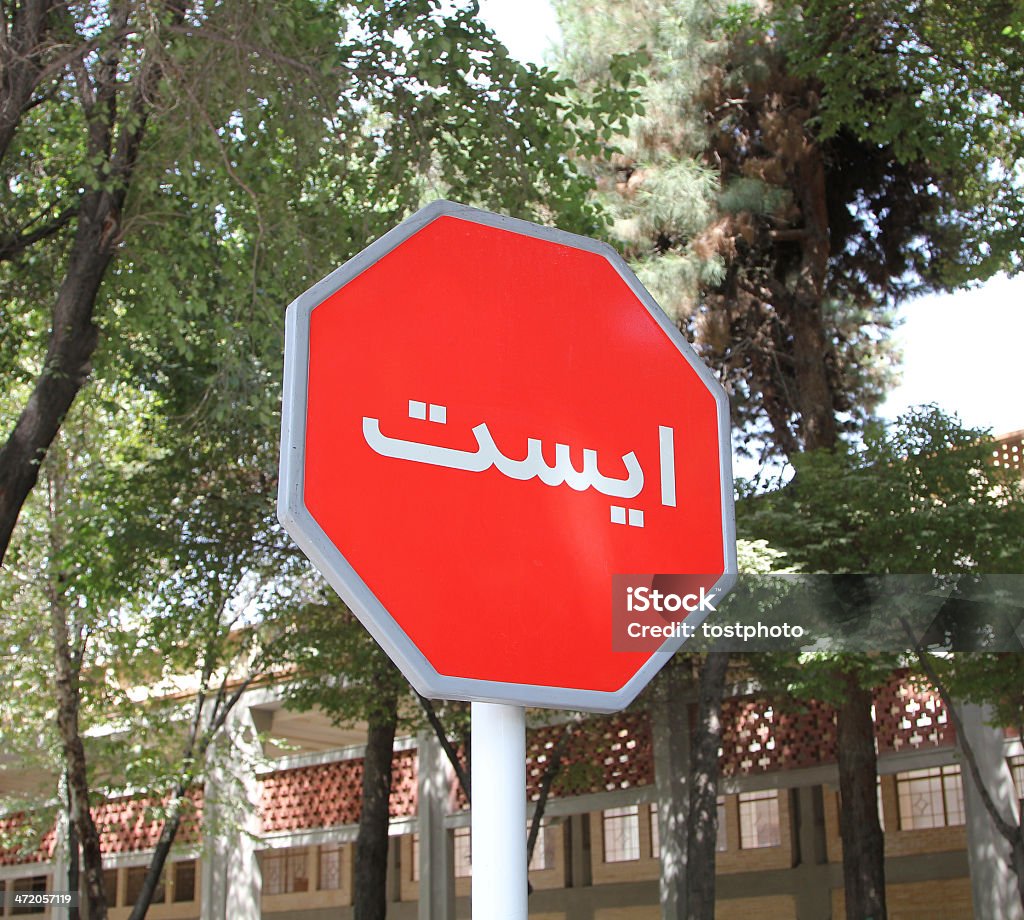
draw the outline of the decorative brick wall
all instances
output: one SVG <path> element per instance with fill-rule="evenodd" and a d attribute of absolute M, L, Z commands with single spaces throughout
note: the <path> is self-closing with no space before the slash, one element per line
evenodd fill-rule
<path fill-rule="evenodd" d="M 1000 436 L 996 439 L 992 453 L 994 466 L 1011 469 L 1019 475 L 1024 476 L 1024 430 L 1021 430 Z"/>
<path fill-rule="evenodd" d="M 609 716 L 589 719 L 575 728 L 566 746 L 563 765 L 552 787 L 552 794 L 561 796 L 610 791 L 652 784 L 654 780 L 653 749 L 649 716 L 647 712 L 627 712 Z M 539 793 L 539 784 L 552 749 L 564 730 L 562 726 L 549 726 L 529 731 L 527 745 L 527 786 L 529 799 L 536 799 Z"/>
<path fill-rule="evenodd" d="M 799 711 L 781 711 L 765 699 L 728 699 L 723 706 L 722 771 L 725 776 L 748 775 L 836 763 L 835 713 L 832 707 L 821 703 L 811 703 Z M 939 694 L 923 682 L 912 682 L 905 672 L 900 672 L 875 693 L 875 724 L 879 754 L 955 745 L 955 734 Z"/>
<path fill-rule="evenodd" d="M 0 866 L 6 866 L 24 864 L 31 864 L 49 861 L 53 853 L 56 839 L 54 830 L 52 826 L 42 837 L 37 847 L 33 849 L 23 848 L 0 848 Z M 29 818 L 22 812 L 0 816 L 0 835 L 16 834 L 20 831 Z"/>
<path fill-rule="evenodd" d="M 925 683 L 911 681 L 905 672 L 894 676 L 887 685 L 875 694 L 876 723 L 876 736 L 879 753 L 900 752 L 955 744 L 955 734 L 944 705 L 937 692 Z"/>
<path fill-rule="evenodd" d="M 134 797 L 109 800 L 93 809 L 93 818 L 100 836 L 101 849 L 104 854 L 140 851 L 155 848 L 164 822 L 161 808 L 156 807 L 156 800 L 148 797 Z M 195 789 L 189 796 L 190 803 L 184 806 L 181 824 L 174 843 L 185 845 L 198 842 L 200 833 L 203 793 L 201 789 Z"/>
<path fill-rule="evenodd" d="M 155 847 L 163 826 L 163 809 L 159 807 L 156 799 L 149 797 L 125 797 L 106 801 L 93 809 L 92 813 L 100 838 L 101 850 L 105 855 L 149 850 Z M 196 789 L 189 796 L 175 840 L 176 844 L 186 845 L 199 842 L 203 796 L 202 789 Z M 56 836 L 55 830 L 52 826 L 44 835 L 38 849 L 31 851 L 0 849 L 0 865 L 28 864 L 49 861 L 53 854 Z M 14 832 L 26 819 L 22 814 L 0 817 L 0 833 Z"/>
<path fill-rule="evenodd" d="M 748 775 L 834 763 L 836 738 L 834 712 L 829 706 L 812 702 L 802 711 L 780 711 L 765 699 L 728 699 L 723 705 L 722 771 L 724 776 Z"/>
<path fill-rule="evenodd" d="M 361 802 L 363 762 L 362 757 L 347 760 L 274 772 L 264 778 L 261 808 L 262 826 L 265 833 L 355 824 L 359 821 Z M 388 812 L 392 818 L 406 817 L 416 813 L 416 753 L 413 749 L 395 753 L 392 766 L 392 789 Z"/>
<path fill-rule="evenodd" d="M 835 713 L 828 705 L 813 703 L 798 711 L 784 711 L 761 698 L 733 698 L 723 704 L 722 771 L 725 776 L 749 776 L 834 763 L 836 759 Z M 648 712 L 626 712 L 610 716 L 590 718 L 575 728 L 565 748 L 564 762 L 551 790 L 554 796 L 569 796 L 646 786 L 654 783 L 653 746 Z M 263 777 L 260 810 L 264 834 L 355 824 L 359 821 L 363 759 L 348 760 L 276 771 Z M 956 738 L 941 699 L 925 684 L 913 682 L 901 672 L 875 694 L 876 730 L 880 754 L 954 745 Z M 108 801 L 94 810 L 104 853 L 134 852 L 154 847 L 163 822 L 151 798 L 124 798 Z M 390 817 L 403 818 L 417 814 L 416 750 L 405 750 L 394 753 Z M 527 739 L 527 796 L 537 799 L 543 774 L 564 727 L 557 725 L 530 729 Z M 55 835 L 51 828 L 36 851 L 0 850 L 0 865 L 39 863 L 51 859 Z M 196 790 L 177 839 L 185 844 L 198 842 L 203 800 L 201 790 Z M 0 831 L 11 831 L 25 820 L 20 814 L 0 818 Z M 455 783 L 450 806 L 456 809 L 467 807 L 463 793 Z"/>

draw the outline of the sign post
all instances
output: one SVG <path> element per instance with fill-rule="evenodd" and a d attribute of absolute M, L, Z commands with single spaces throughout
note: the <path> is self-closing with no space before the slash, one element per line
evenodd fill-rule
<path fill-rule="evenodd" d="M 440 200 L 425 207 L 296 299 L 287 312 L 279 509 L 281 523 L 423 696 L 473 701 L 473 886 L 476 917 L 526 917 L 524 706 L 611 712 L 627 706 L 687 637 L 682 631 L 639 645 L 621 645 L 613 605 L 613 575 L 642 573 L 684 574 L 692 596 L 713 601 L 730 587 L 736 571 L 728 400 L 720 385 L 615 251 L 601 242 Z M 685 618 L 692 629 L 708 614 L 703 605 Z"/>
<path fill-rule="evenodd" d="M 474 701 L 471 705 L 471 727 L 473 740 L 471 829 L 472 863 L 472 916 L 496 920 L 525 920 L 527 913 L 526 806 L 525 783 L 525 711 L 521 706 Z"/>

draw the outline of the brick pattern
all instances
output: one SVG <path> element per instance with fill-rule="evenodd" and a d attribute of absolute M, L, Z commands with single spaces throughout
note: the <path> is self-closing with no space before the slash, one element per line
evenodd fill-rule
<path fill-rule="evenodd" d="M 724 776 L 749 775 L 836 763 L 836 736 L 835 713 L 832 707 L 821 703 L 810 703 L 800 712 L 780 712 L 767 699 L 728 699 L 723 705 L 722 771 Z M 937 692 L 924 683 L 911 681 L 906 672 L 900 672 L 875 693 L 876 732 L 879 754 L 955 745 L 955 735 L 944 706 Z"/>
<path fill-rule="evenodd" d="M 417 775 L 418 763 L 416 749 L 395 752 L 393 757 L 392 772 L 392 785 L 389 806 L 389 813 L 392 818 L 413 817 L 417 812 Z"/>
<path fill-rule="evenodd" d="M 155 848 L 165 821 L 156 800 L 150 797 L 133 797 L 110 800 L 93 809 L 93 818 L 100 836 L 101 849 L 106 854 L 140 851 Z M 189 794 L 190 803 L 184 807 L 181 824 L 174 842 L 180 844 L 191 844 L 199 842 L 203 794 L 200 788 Z"/>
<path fill-rule="evenodd" d="M 100 837 L 101 848 L 104 855 L 148 850 L 155 848 L 164 824 L 161 802 L 151 797 L 126 797 L 107 801 L 92 810 L 93 819 Z M 202 789 L 196 789 L 189 796 L 189 803 L 185 806 L 175 843 L 185 845 L 199 842 L 203 799 Z M 0 865 L 28 864 L 49 861 L 53 854 L 56 836 L 55 828 L 51 828 L 44 836 L 38 848 L 31 852 L 12 849 L 0 849 Z M 16 831 L 25 819 L 22 814 L 0 817 L 0 834 Z"/>
<path fill-rule="evenodd" d="M 1011 469 L 1019 475 L 1024 476 L 1024 429 L 1000 436 L 995 440 L 992 452 L 993 466 Z"/>
<path fill-rule="evenodd" d="M 799 712 L 783 712 L 762 698 L 733 698 L 723 704 L 722 770 L 724 776 L 749 775 L 835 763 L 835 712 L 825 704 L 812 703 Z M 568 796 L 646 786 L 654 783 L 653 748 L 648 712 L 629 712 L 589 719 L 574 729 L 551 795 Z M 265 834 L 353 824 L 359 821 L 363 760 L 349 760 L 273 772 L 263 779 L 260 811 Z M 954 732 L 938 694 L 925 684 L 913 682 L 901 672 L 876 693 L 876 729 L 880 754 L 955 744 Z M 134 852 L 154 847 L 163 824 L 152 798 L 121 798 L 104 803 L 94 811 L 104 853 Z M 389 813 L 393 819 L 416 815 L 416 750 L 395 752 Z M 554 747 L 563 731 L 563 726 L 546 726 L 527 732 L 527 791 L 531 800 L 538 798 L 541 779 Z M 0 848 L 0 865 L 39 863 L 50 859 L 55 842 L 52 828 L 34 852 Z M 202 805 L 202 790 L 196 790 L 179 832 L 178 842 L 193 843 L 199 840 Z M 0 816 L 0 832 L 13 830 L 25 820 L 21 815 Z M 454 784 L 451 803 L 454 811 L 468 806 L 461 790 Z"/>
<path fill-rule="evenodd" d="M 18 847 L 6 848 L 0 847 L 0 866 L 6 866 L 24 864 L 33 864 L 47 861 L 52 857 L 56 840 L 55 830 L 52 828 L 44 834 L 36 848 L 32 849 Z M 0 836 L 17 833 L 26 824 L 27 816 L 22 812 L 0 816 Z"/>
<path fill-rule="evenodd" d="M 564 749 L 561 766 L 551 788 L 551 797 L 577 795 L 625 789 L 654 783 L 653 749 L 648 712 L 625 712 L 610 716 L 595 716 L 574 727 L 571 737 Z M 554 748 L 565 730 L 563 724 L 528 728 L 526 743 L 527 762 L 526 767 L 528 801 L 539 799 L 541 782 Z M 454 779 L 450 806 L 453 811 L 468 809 L 468 803 L 460 784 Z"/>
<path fill-rule="evenodd" d="M 925 683 L 912 681 L 906 673 L 900 673 L 875 694 L 876 721 L 876 734 L 879 753 L 897 752 L 948 746 L 955 744 L 955 734 L 944 705 L 937 692 Z"/>
<path fill-rule="evenodd" d="M 260 811 L 264 833 L 357 824 L 360 816 L 363 764 L 361 757 L 348 760 L 278 771 L 264 778 Z M 389 809 L 391 818 L 407 817 L 416 813 L 416 751 L 395 752 L 392 767 L 392 787 Z"/>
<path fill-rule="evenodd" d="M 552 795 L 576 795 L 617 790 L 652 784 L 654 779 L 653 745 L 648 712 L 625 712 L 611 716 L 594 718 L 580 725 L 574 732 L 567 746 L 565 762 L 552 788 Z M 541 758 L 557 739 L 561 726 L 534 730 L 528 739 L 527 782 L 530 797 L 535 799 L 544 764 Z"/>
<path fill-rule="evenodd" d="M 652 784 L 654 780 L 653 751 L 649 718 L 646 712 L 627 712 L 612 716 L 591 718 L 575 727 L 565 747 L 559 772 L 551 787 L 552 797 L 604 792 Z M 526 745 L 527 796 L 531 802 L 539 799 L 541 782 L 554 748 L 565 730 L 561 724 L 528 729 Z M 461 787 L 456 795 L 458 808 L 468 807 Z"/>
<path fill-rule="evenodd" d="M 799 712 L 781 712 L 765 699 L 738 698 L 725 701 L 722 712 L 723 730 L 722 753 L 722 771 L 724 776 L 749 775 L 781 770 L 807 767 L 836 762 L 836 735 L 834 711 L 824 704 L 812 703 Z"/>

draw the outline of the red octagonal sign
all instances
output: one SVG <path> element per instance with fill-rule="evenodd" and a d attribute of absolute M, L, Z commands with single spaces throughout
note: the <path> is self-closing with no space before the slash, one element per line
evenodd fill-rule
<path fill-rule="evenodd" d="M 735 571 L 728 405 L 721 387 L 617 254 L 603 243 L 447 202 L 437 202 L 423 209 L 297 299 L 288 312 L 279 514 L 285 527 L 421 693 L 432 697 L 612 711 L 629 703 L 683 639 L 670 639 L 659 649 L 616 650 L 612 634 L 612 575 L 620 573 L 701 573 L 712 594 L 725 591 Z"/>

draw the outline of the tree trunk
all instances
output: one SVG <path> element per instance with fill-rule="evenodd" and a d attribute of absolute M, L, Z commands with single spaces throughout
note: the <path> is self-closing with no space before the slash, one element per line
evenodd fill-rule
<path fill-rule="evenodd" d="M 729 663 L 729 654 L 725 652 L 709 652 L 706 657 L 698 680 L 698 711 L 691 751 L 688 830 L 687 835 L 687 920 L 715 920 L 715 873 L 717 834 L 717 804 L 722 734 L 721 709 Z"/>
<path fill-rule="evenodd" d="M 456 750 L 449 739 L 446 730 L 431 701 L 417 692 L 417 696 L 439 743 L 454 771 L 457 779 L 465 795 L 467 802 L 471 803 L 471 777 L 469 772 L 468 745 L 463 745 L 468 754 L 464 765 Z"/>
<path fill-rule="evenodd" d="M 0 43 L 0 159 L 2 159 L 25 112 L 29 109 L 33 94 L 39 84 L 43 71 L 42 59 L 45 48 L 45 39 L 48 29 L 48 20 L 56 4 L 53 0 L 28 0 L 15 6 L 12 15 L 5 11 L 4 16 L 11 15 L 10 30 L 4 42 Z"/>
<path fill-rule="evenodd" d="M 0 450 L 0 563 L 5 554 L 23 504 L 37 482 L 40 466 L 77 394 L 85 384 L 91 372 L 91 361 L 98 342 L 98 330 L 93 321 L 93 313 L 100 284 L 112 258 L 113 247 L 120 216 L 112 195 L 95 190 L 84 196 L 66 272 L 57 296 L 47 350 L 42 369 L 27 403 L 19 416 L 7 441 Z"/>
<path fill-rule="evenodd" d="M 786 318 L 793 340 L 793 358 L 796 383 L 795 406 L 800 416 L 800 431 L 804 450 L 834 447 L 837 437 L 832 386 L 826 362 L 830 351 L 825 333 L 822 307 L 830 250 L 824 161 L 820 146 L 805 138 L 803 151 L 797 162 L 794 186 L 798 191 L 805 232 L 801 249 L 801 261 L 792 308 Z"/>
<path fill-rule="evenodd" d="M 566 723 L 557 741 L 551 749 L 541 777 L 534 812 L 527 835 L 527 851 L 526 855 L 527 865 L 531 863 L 553 784 L 561 769 L 563 758 L 569 741 L 581 718 L 577 717 Z M 533 893 L 532 884 L 527 880 L 528 896 Z"/>
<path fill-rule="evenodd" d="M 661 907 L 661 917 L 684 920 L 689 917 L 687 906 L 688 894 L 687 835 L 689 808 L 688 774 L 692 764 L 690 750 L 691 738 L 688 696 L 693 687 L 689 660 L 676 653 L 669 661 L 656 678 L 651 718 L 655 760 L 655 776 L 658 798 L 660 854 L 659 896 Z"/>
<path fill-rule="evenodd" d="M 382 703 L 381 709 L 369 719 L 366 753 L 363 768 L 362 805 L 354 859 L 354 877 L 353 920 L 384 920 L 387 908 L 386 876 L 387 872 L 389 809 L 393 748 L 398 716 L 397 699 L 391 698 Z"/>
<path fill-rule="evenodd" d="M 877 764 L 872 713 L 872 693 L 859 685 L 856 673 L 848 670 L 836 674 L 846 689 L 844 702 L 837 709 L 837 746 L 841 803 L 840 826 L 842 844 L 846 915 L 851 920 L 886 920 L 884 857 L 884 840 L 878 814 L 877 785 Z"/>
<path fill-rule="evenodd" d="M 184 800 L 187 790 L 182 786 L 177 787 L 170 811 L 161 830 L 161 834 L 149 863 L 142 887 L 132 908 L 129 920 L 141 920 L 146 916 L 180 825 Z"/>
<path fill-rule="evenodd" d="M 203 730 L 203 719 L 207 696 L 207 683 L 213 670 L 211 649 L 207 649 L 203 668 L 202 685 L 197 695 L 191 729 L 183 754 L 183 768 L 174 787 L 168 812 L 141 888 L 132 909 L 129 920 L 141 920 L 146 916 L 181 823 L 189 792 L 196 778 L 196 765 L 204 763 L 210 746 L 219 732 L 223 729 L 228 717 L 251 683 L 252 674 L 235 687 L 233 692 L 228 696 L 224 681 L 215 697 L 207 728 Z"/>
<path fill-rule="evenodd" d="M 1018 893 L 1022 906 L 1024 906 L 1024 821 L 1023 819 L 1018 829 L 1018 834 L 1011 846 L 1011 864 L 1016 876 L 1017 887 Z M 1020 806 L 1024 808 L 1024 803 Z"/>
<path fill-rule="evenodd" d="M 70 893 L 78 891 L 80 886 L 80 851 L 78 838 L 70 807 L 70 796 L 68 790 L 68 780 L 67 773 L 65 769 L 64 777 L 65 793 L 68 799 L 65 803 L 68 825 L 68 835 L 67 844 L 68 856 L 67 889 Z M 80 912 L 76 901 L 68 910 L 68 920 L 80 920 Z"/>
<path fill-rule="evenodd" d="M 81 847 L 85 883 L 84 888 L 87 917 L 91 920 L 107 920 L 107 907 L 103 881 L 102 856 L 99 835 L 90 811 L 86 757 L 79 727 L 79 670 L 70 648 L 66 611 L 56 599 L 52 599 L 50 605 L 51 631 L 55 654 L 55 686 L 57 705 L 57 723 L 62 743 L 66 769 L 70 817 Z"/>
<path fill-rule="evenodd" d="M 160 62 L 146 53 L 131 81 L 118 65 L 128 34 L 130 6 L 114 5 L 117 25 L 110 48 L 100 51 L 102 63 L 91 79 L 87 72 L 76 76 L 79 94 L 92 101 L 83 101 L 87 158 L 95 164 L 95 185 L 81 194 L 73 211 L 77 219 L 64 274 L 55 301 L 46 355 L 33 389 L 0 453 L 0 559 L 2 563 L 24 502 L 36 484 L 40 466 L 74 400 L 89 377 L 99 334 L 93 319 L 99 289 L 122 235 L 122 211 L 137 163 L 139 151 L 163 72 Z M 53 12 L 66 10 L 66 5 L 35 0 L 25 5 L 42 21 Z M 168 0 L 166 7 L 172 26 L 184 22 L 188 3 Z M 9 91 L 5 76 L 0 102 Z M 0 144 L 4 143 L 4 125 L 0 123 Z"/>

